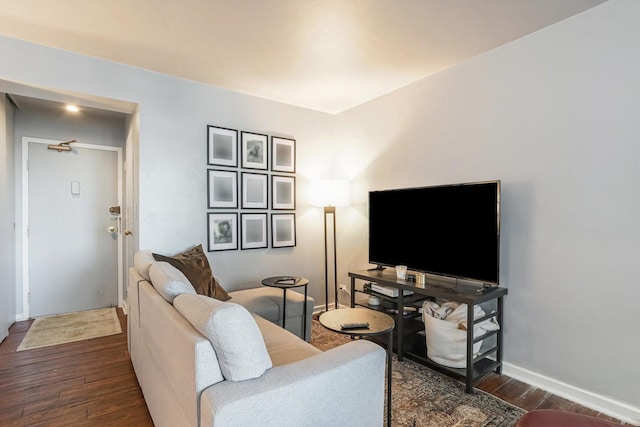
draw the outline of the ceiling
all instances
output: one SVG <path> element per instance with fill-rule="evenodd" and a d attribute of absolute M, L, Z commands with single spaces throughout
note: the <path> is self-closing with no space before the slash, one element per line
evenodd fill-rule
<path fill-rule="evenodd" d="M 588 9 L 607 0 L 90 0 L 0 0 L 0 34 L 48 46 L 175 76 L 247 94 L 328 113 L 337 113 L 392 91 Z"/>

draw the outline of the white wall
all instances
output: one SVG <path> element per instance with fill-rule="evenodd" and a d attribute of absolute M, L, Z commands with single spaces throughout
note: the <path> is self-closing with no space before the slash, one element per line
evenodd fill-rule
<path fill-rule="evenodd" d="M 130 102 L 139 106 L 139 165 L 136 184 L 139 191 L 139 205 L 137 209 L 139 247 L 162 253 L 174 253 L 200 243 L 206 246 L 207 238 L 206 215 L 206 128 L 208 124 L 295 138 L 297 142 L 297 199 L 296 204 L 297 244 L 295 248 L 216 252 L 208 254 L 214 273 L 222 278 L 228 290 L 259 286 L 260 280 L 268 276 L 284 274 L 302 275 L 310 279 L 309 293 L 320 305 L 324 302 L 323 240 L 322 209 L 310 207 L 307 190 L 309 179 L 321 176 L 329 166 L 317 154 L 331 141 L 333 116 L 269 101 L 151 72 L 44 47 L 0 36 L 0 58 L 12 58 L 0 64 L 0 79 L 44 88 L 48 90 L 72 92 Z"/>
<path fill-rule="evenodd" d="M 6 98 L 4 93 L 0 93 L 0 237 L 0 286 L 0 342 L 8 335 L 8 329 L 16 319 L 15 292 L 15 215 L 13 202 L 14 198 L 14 160 L 13 131 L 13 121 L 14 111 L 12 106 Z"/>
<path fill-rule="evenodd" d="M 348 246 L 340 251 L 354 254 L 350 268 L 361 268 L 367 264 L 366 190 L 497 179 L 502 180 L 501 284 L 507 288 L 504 355 L 507 362 L 506 372 L 602 406 L 606 410 L 640 420 L 640 370 L 637 366 L 640 345 L 637 306 L 640 296 L 637 268 L 640 258 L 640 119 L 640 25 L 640 1 L 610 1 L 586 12 L 340 115 L 336 139 L 344 143 L 345 150 L 337 153 L 353 170 L 356 205 L 350 215 Z"/>

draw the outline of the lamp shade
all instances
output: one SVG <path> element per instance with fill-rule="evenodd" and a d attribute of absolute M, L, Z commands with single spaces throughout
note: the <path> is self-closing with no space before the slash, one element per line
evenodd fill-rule
<path fill-rule="evenodd" d="M 311 182 L 311 205 L 322 207 L 329 206 L 348 206 L 350 201 L 349 190 L 349 181 L 345 179 L 324 179 Z"/>

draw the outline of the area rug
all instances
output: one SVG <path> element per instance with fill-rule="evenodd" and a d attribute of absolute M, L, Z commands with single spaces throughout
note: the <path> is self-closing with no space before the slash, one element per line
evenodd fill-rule
<path fill-rule="evenodd" d="M 474 394 L 465 393 L 464 384 L 436 372 L 418 363 L 405 359 L 399 363 L 394 353 L 392 365 L 392 423 L 394 427 L 507 427 L 511 427 L 525 411 L 480 390 L 476 390 Z M 324 351 L 350 341 L 350 337 L 332 332 L 323 327 L 314 319 L 312 323 L 312 339 L 311 344 Z"/>
<path fill-rule="evenodd" d="M 17 350 L 22 351 L 89 339 L 122 333 L 116 310 L 114 307 L 58 315 L 39 317 L 35 319 Z"/>

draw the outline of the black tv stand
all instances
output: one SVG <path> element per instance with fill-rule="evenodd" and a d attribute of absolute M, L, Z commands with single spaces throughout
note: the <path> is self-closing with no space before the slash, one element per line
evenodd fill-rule
<path fill-rule="evenodd" d="M 381 271 L 385 269 L 386 269 L 386 267 L 380 264 L 377 264 L 376 267 L 370 268 L 365 271 Z"/>
<path fill-rule="evenodd" d="M 502 363 L 503 325 L 503 299 L 508 289 L 496 286 L 488 287 L 473 285 L 459 281 L 448 283 L 428 280 L 424 285 L 396 278 L 395 271 L 391 270 L 371 269 L 373 270 L 349 272 L 350 282 L 350 307 L 359 306 L 388 313 L 395 319 L 394 340 L 393 346 L 399 362 L 406 357 L 465 383 L 465 392 L 473 394 L 473 383 L 491 372 L 501 373 Z M 472 325 L 494 317 L 500 326 L 499 330 L 487 332 L 481 336 L 474 336 L 474 328 L 467 328 L 466 368 L 451 368 L 437 363 L 428 358 L 424 332 L 426 328 L 420 319 L 420 309 L 424 300 L 433 298 L 459 302 L 467 305 L 467 324 Z M 394 297 L 376 292 L 363 286 L 356 288 L 356 279 L 398 289 L 398 296 Z M 474 305 L 484 303 L 491 305 L 494 309 L 481 318 L 474 318 Z M 487 340 L 487 344 L 474 359 L 473 344 L 481 339 Z M 375 296 L 387 303 L 374 306 L 368 304 L 368 296 Z M 406 296 L 404 291 L 413 291 Z M 362 298 L 355 298 L 358 293 Z"/>

